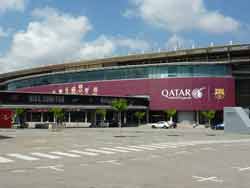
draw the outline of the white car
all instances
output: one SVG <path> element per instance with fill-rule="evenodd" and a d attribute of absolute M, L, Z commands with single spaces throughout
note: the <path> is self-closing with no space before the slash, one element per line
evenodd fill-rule
<path fill-rule="evenodd" d="M 159 122 L 152 124 L 152 128 L 166 128 L 166 129 L 170 128 L 170 126 L 167 122 L 163 121 L 159 121 Z"/>

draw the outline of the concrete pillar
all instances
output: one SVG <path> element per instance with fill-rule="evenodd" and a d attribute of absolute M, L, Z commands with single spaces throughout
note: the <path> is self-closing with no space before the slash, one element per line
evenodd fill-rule
<path fill-rule="evenodd" d="M 199 111 L 196 111 L 196 123 L 199 124 Z"/>
<path fill-rule="evenodd" d="M 147 108 L 146 113 L 146 123 L 149 123 L 149 110 Z"/>
<path fill-rule="evenodd" d="M 85 123 L 89 122 L 88 121 L 88 112 L 86 111 L 84 111 L 85 115 Z"/>
<path fill-rule="evenodd" d="M 96 111 L 94 110 L 92 111 L 91 112 L 91 124 L 95 126 L 96 124 Z"/>
<path fill-rule="evenodd" d="M 126 124 L 127 122 L 127 113 L 128 112 L 124 111 L 124 116 L 123 123 Z"/>
<path fill-rule="evenodd" d="M 68 118 L 68 123 L 71 123 L 71 112 L 69 110 L 68 115 L 69 113 Z"/>
<path fill-rule="evenodd" d="M 45 121 L 44 120 L 44 116 L 43 118 L 44 113 L 42 111 L 41 113 L 41 122 Z"/>
<path fill-rule="evenodd" d="M 55 124 L 56 122 L 56 118 L 53 112 L 53 118 Z"/>
<path fill-rule="evenodd" d="M 30 119 L 31 117 L 30 121 L 33 122 L 33 115 L 32 117 L 33 112 L 31 110 L 30 115 Z"/>

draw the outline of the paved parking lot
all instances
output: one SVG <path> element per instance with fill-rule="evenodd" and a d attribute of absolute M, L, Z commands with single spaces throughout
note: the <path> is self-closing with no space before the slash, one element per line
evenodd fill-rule
<path fill-rule="evenodd" d="M 0 130 L 0 174 L 1 187 L 7 188 L 20 187 L 31 188 L 35 187 L 72 188 L 76 187 L 99 188 L 122 188 L 183 187 L 187 188 L 200 187 L 225 187 L 229 188 L 242 187 L 246 188 L 250 187 L 250 135 L 225 135 L 223 131 L 213 131 L 204 129 L 155 130 L 148 128 L 123 128 L 121 134 L 119 129 L 106 128 L 108 129 L 66 129 L 60 132 L 50 132 L 46 130 Z"/>

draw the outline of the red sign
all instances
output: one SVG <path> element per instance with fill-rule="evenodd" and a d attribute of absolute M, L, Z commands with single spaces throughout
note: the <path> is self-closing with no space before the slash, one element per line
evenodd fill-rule
<path fill-rule="evenodd" d="M 155 79 L 125 80 L 104 81 L 88 82 L 78 83 L 60 84 L 41 86 L 21 89 L 18 91 L 30 92 L 53 93 L 79 94 L 84 95 L 99 95 L 122 96 L 134 96 L 141 95 L 150 97 L 150 110 L 163 110 L 171 108 L 184 111 L 199 110 L 206 110 L 210 109 L 221 110 L 225 107 L 231 106 L 235 106 L 235 84 L 234 80 L 231 76 L 230 78 L 177 78 Z"/>
<path fill-rule="evenodd" d="M 0 109 L 0 128 L 11 128 L 12 126 L 12 116 L 13 114 L 11 110 L 5 109 Z"/>

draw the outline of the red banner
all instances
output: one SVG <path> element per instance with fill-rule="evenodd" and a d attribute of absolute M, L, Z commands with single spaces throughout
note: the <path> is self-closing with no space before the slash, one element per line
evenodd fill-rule
<path fill-rule="evenodd" d="M 5 109 L 0 109 L 0 128 L 11 128 L 12 126 L 12 120 L 13 112 L 11 110 Z"/>
<path fill-rule="evenodd" d="M 196 110 L 206 110 L 210 109 L 221 110 L 225 107 L 231 106 L 235 106 L 235 80 L 231 77 L 229 78 L 177 78 L 155 79 L 125 80 L 103 81 L 78 83 L 60 84 L 41 86 L 22 89 L 18 91 L 31 92 L 70 94 L 93 95 L 127 96 L 132 96 L 141 95 L 150 97 L 150 110 L 162 110 L 172 108 L 183 111 Z"/>

